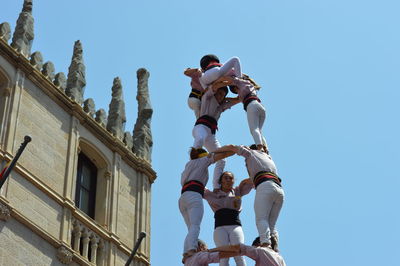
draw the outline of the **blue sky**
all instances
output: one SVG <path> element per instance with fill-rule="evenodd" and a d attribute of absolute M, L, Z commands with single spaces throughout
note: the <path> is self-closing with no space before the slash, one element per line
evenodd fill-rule
<path fill-rule="evenodd" d="M 267 120 L 263 129 L 283 182 L 286 198 L 278 223 L 281 251 L 288 265 L 304 266 L 363 265 L 398 265 L 400 231 L 399 196 L 399 128 L 400 67 L 399 2 L 386 0 L 376 1 L 341 0 L 235 1 L 135 1 L 129 0 L 104 1 L 64 1 L 34 0 L 35 36 L 32 52 L 38 50 L 42 52 L 44 59 L 54 62 L 57 71 L 68 72 L 74 40 L 82 40 L 87 74 L 86 98 L 95 98 L 96 108 L 108 109 L 113 78 L 119 76 L 124 87 L 127 117 L 127 130 L 132 130 L 136 117 L 136 69 L 145 66 L 150 72 L 150 87 L 154 114 L 152 124 L 154 141 L 153 166 L 159 175 L 152 189 L 152 265 L 180 265 L 183 241 L 187 230 L 178 209 L 180 173 L 188 159 L 188 150 L 193 141 L 191 133 L 195 118 L 186 103 L 190 88 L 188 79 L 182 73 L 184 68 L 197 66 L 202 55 L 209 53 L 217 54 L 223 62 L 233 55 L 241 58 L 243 72 L 248 73 L 262 86 L 259 95 L 267 109 Z M 242 106 L 237 106 L 222 115 L 217 136 L 222 144 L 250 144 L 252 140 Z M 247 244 L 257 236 L 253 210 L 254 190 L 244 201 L 242 220 Z M 1 0 L 0 22 L 8 21 L 13 29 L 23 1 Z M 212 247 L 213 215 L 206 204 L 206 210 L 202 225 L 201 237 Z M 226 168 L 234 172 L 238 183 L 247 173 L 242 158 L 234 157 L 228 160 Z"/>

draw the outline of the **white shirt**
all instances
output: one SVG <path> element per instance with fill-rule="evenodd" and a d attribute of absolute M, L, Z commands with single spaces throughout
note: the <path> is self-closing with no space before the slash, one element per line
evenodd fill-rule
<path fill-rule="evenodd" d="M 191 160 L 185 165 L 185 168 L 181 175 L 181 184 L 182 186 L 189 181 L 195 180 L 201 182 L 205 187 L 209 179 L 208 166 L 215 162 L 214 161 L 214 156 L 215 155 L 211 154 L 208 156 Z"/>
<path fill-rule="evenodd" d="M 246 166 L 249 174 L 249 176 L 254 182 L 254 177 L 258 172 L 262 171 L 271 172 L 275 174 L 277 174 L 277 170 L 275 164 L 272 159 L 267 153 L 259 151 L 260 150 L 252 150 L 249 148 L 245 146 L 240 146 L 239 150 L 237 154 L 241 156 L 245 157 Z"/>

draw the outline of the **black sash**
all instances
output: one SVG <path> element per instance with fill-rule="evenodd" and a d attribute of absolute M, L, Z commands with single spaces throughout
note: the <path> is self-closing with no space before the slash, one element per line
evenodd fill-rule
<path fill-rule="evenodd" d="M 204 189 L 205 189 L 204 185 L 200 182 L 196 180 L 192 180 L 187 182 L 183 185 L 183 186 L 181 190 L 181 194 L 182 194 L 187 191 L 192 191 L 200 193 L 202 196 L 203 198 L 204 194 Z"/>
<path fill-rule="evenodd" d="M 216 211 L 214 215 L 215 221 L 215 228 L 226 225 L 237 225 L 241 226 L 241 222 L 239 218 L 239 211 L 232 209 L 227 208 L 223 208 Z"/>
<path fill-rule="evenodd" d="M 248 111 L 247 110 L 247 108 L 248 104 L 254 100 L 257 100 L 258 102 L 262 102 L 261 101 L 257 96 L 256 94 L 250 93 L 249 94 L 245 96 L 243 100 L 243 104 L 244 110 Z"/>
<path fill-rule="evenodd" d="M 210 128 L 212 134 L 215 134 L 217 129 L 218 129 L 218 124 L 216 119 L 210 116 L 206 115 L 204 115 L 197 119 L 195 125 L 202 124 Z"/>

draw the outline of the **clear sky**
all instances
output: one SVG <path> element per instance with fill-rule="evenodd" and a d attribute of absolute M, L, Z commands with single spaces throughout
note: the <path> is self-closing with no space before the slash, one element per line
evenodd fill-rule
<path fill-rule="evenodd" d="M 286 198 L 277 226 L 280 232 L 280 250 L 289 266 L 377 265 L 394 266 L 400 265 L 399 253 L 400 225 L 399 127 L 400 69 L 400 2 L 395 0 L 302 0 L 272 1 L 268 0 L 140 1 L 129 0 L 95 1 L 70 0 L 66 1 L 34 0 L 35 36 L 32 52 L 40 50 L 45 60 L 53 61 L 57 72 L 62 71 L 67 74 L 74 42 L 79 39 L 83 44 L 87 84 L 84 98 L 95 98 L 96 108 L 108 109 L 113 78 L 119 76 L 124 87 L 127 117 L 127 130 L 131 131 L 136 119 L 136 69 L 146 67 L 151 73 L 149 82 L 154 113 L 152 124 L 154 143 L 153 166 L 159 175 L 152 189 L 152 204 L 151 261 L 154 266 L 180 265 L 183 241 L 187 231 L 179 211 L 177 202 L 180 195 L 180 175 L 188 158 L 188 150 L 193 142 L 191 132 L 195 117 L 186 104 L 190 88 L 189 81 L 182 73 L 186 67 L 196 67 L 204 54 L 215 53 L 224 61 L 233 55 L 241 58 L 243 72 L 248 73 L 262 86 L 259 95 L 267 109 L 267 119 L 263 130 L 283 182 Z M 221 115 L 217 137 L 222 144 L 248 144 L 252 142 L 244 110 L 239 105 Z M 253 211 L 254 192 L 245 197 L 241 216 L 247 245 L 257 236 Z M 0 0 L 0 22 L 8 21 L 13 29 L 22 6 L 22 0 Z M 213 247 L 213 215 L 205 202 L 205 211 L 200 237 Z M 235 173 L 238 182 L 247 177 L 243 159 L 234 157 L 228 160 L 226 168 Z"/>

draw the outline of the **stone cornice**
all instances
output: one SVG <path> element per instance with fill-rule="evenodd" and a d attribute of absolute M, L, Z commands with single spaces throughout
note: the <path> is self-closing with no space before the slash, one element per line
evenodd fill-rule
<path fill-rule="evenodd" d="M 64 92 L 60 90 L 47 78 L 43 74 L 30 64 L 29 60 L 15 50 L 4 41 L 5 40 L 0 39 L 0 55 L 4 57 L 9 63 L 22 70 L 31 81 L 56 103 L 68 113 L 73 116 L 79 119 L 81 125 L 87 128 L 90 132 L 107 146 L 111 150 L 119 153 L 124 161 L 137 171 L 141 172 L 146 175 L 152 184 L 156 178 L 156 173 L 152 168 L 150 163 L 146 160 L 137 156 L 130 150 L 126 146 L 122 141 L 115 137 L 86 113 L 84 111 L 81 106 L 67 96 Z"/>

